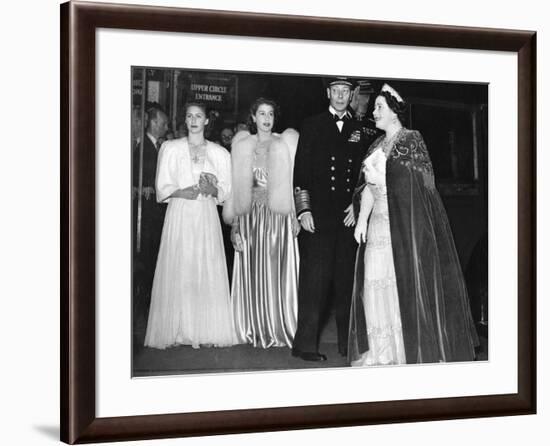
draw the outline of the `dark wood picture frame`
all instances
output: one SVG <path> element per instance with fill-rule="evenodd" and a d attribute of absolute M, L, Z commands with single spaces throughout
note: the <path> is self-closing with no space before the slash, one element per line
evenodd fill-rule
<path fill-rule="evenodd" d="M 61 318 L 61 440 L 71 444 L 80 443 L 267 431 L 526 414 L 536 413 L 536 138 L 536 32 L 294 16 L 78 2 L 61 4 Z M 96 418 L 95 298 L 96 258 L 95 82 L 96 58 L 95 36 L 97 28 L 105 28 L 351 42 L 516 52 L 518 56 L 518 322 L 518 392 L 513 394 L 277 408 L 103 418 Z"/>

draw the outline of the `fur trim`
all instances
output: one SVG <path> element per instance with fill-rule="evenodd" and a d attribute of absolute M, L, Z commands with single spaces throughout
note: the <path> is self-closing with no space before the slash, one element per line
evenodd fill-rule
<path fill-rule="evenodd" d="M 294 211 L 294 203 L 292 191 L 293 162 L 299 133 L 292 129 L 288 129 L 280 135 L 273 133 L 271 144 L 269 145 L 267 162 L 268 178 L 267 186 L 268 190 L 268 206 L 273 212 L 281 214 L 288 214 Z M 230 225 L 236 216 L 244 215 L 250 212 L 252 201 L 252 189 L 253 179 L 252 166 L 255 148 L 258 142 L 257 135 L 251 135 L 244 130 L 236 134 L 232 143 L 232 196 L 227 201 L 224 207 L 223 214 L 224 221 Z"/>

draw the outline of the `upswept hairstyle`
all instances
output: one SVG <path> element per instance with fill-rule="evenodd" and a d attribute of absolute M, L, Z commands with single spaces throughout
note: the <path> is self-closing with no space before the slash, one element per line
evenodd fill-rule
<path fill-rule="evenodd" d="M 195 106 L 201 109 L 207 118 L 208 118 L 208 113 L 207 106 L 203 102 L 195 101 L 189 101 L 191 102 L 186 102 L 183 108 L 184 114 L 185 116 L 187 112 L 187 111 L 191 106 Z"/>

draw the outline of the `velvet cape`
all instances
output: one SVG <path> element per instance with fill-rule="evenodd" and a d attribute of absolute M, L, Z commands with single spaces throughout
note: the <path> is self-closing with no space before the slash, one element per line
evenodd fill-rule
<path fill-rule="evenodd" d="M 386 183 L 392 247 L 398 292 L 404 343 L 407 363 L 422 363 L 458 361 L 472 361 L 475 357 L 475 348 L 479 343 L 472 317 L 466 287 L 445 209 L 435 186 L 433 170 L 426 146 L 420 132 L 403 128 L 399 132 L 389 152 L 386 168 Z M 349 361 L 358 359 L 361 354 L 368 350 L 367 330 L 363 304 L 365 243 L 358 246 L 351 310 L 348 356 Z M 354 212 L 358 215 L 362 190 L 367 185 L 362 171 L 354 195 Z M 380 137 L 368 149 L 367 157 L 380 144 Z"/>

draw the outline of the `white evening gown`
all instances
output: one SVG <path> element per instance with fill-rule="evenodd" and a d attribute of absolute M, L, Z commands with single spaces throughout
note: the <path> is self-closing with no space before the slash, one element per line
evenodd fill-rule
<path fill-rule="evenodd" d="M 215 199 L 200 195 L 196 200 L 170 199 L 166 214 L 153 284 L 150 308 L 145 342 L 145 346 L 162 349 L 179 344 L 190 345 L 196 348 L 203 346 L 230 346 L 236 343 L 231 313 L 229 288 L 222 233 Z M 192 174 L 195 182 L 197 182 L 204 165 L 192 163 Z"/>
<path fill-rule="evenodd" d="M 366 248 L 364 258 L 365 275 L 364 288 L 364 302 L 369 349 L 356 361 L 352 361 L 352 366 L 363 366 L 397 364 L 402 364 L 406 362 L 397 287 L 393 259 L 386 187 L 385 183 L 386 157 L 382 149 L 378 148 L 364 161 L 363 166 L 367 184 L 374 198 L 374 205 L 368 223 Z"/>

